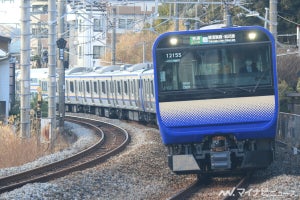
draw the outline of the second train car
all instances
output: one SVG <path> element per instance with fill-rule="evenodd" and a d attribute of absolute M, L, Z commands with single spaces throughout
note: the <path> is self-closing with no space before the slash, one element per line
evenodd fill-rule
<path fill-rule="evenodd" d="M 278 99 L 275 42 L 271 33 L 258 25 L 250 27 L 234 27 L 200 30 L 173 32 L 164 33 L 158 37 L 153 47 L 153 56 L 157 121 L 163 142 L 168 147 L 168 160 L 170 168 L 176 173 L 180 174 L 189 173 L 202 173 L 236 171 L 249 169 L 266 168 L 274 159 L 274 140 L 276 132 L 278 109 Z"/>

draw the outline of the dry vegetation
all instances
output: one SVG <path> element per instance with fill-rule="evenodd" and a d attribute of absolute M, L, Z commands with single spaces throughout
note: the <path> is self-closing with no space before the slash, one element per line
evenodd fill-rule
<path fill-rule="evenodd" d="M 56 151 L 66 148 L 70 144 L 64 139 L 66 138 L 59 135 L 57 141 L 56 139 L 56 144 L 54 150 L 50 151 L 49 144 L 45 143 L 38 143 L 37 139 L 36 134 L 32 134 L 32 138 L 20 138 L 15 132 L 12 126 L 8 125 L 0 125 L 0 168 L 4 168 L 9 167 L 21 165 L 25 163 L 30 162 L 42 156 L 47 155 Z"/>

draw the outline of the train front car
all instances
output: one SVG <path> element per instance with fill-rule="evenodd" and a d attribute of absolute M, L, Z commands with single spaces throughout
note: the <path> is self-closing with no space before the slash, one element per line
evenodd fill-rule
<path fill-rule="evenodd" d="M 273 36 L 266 30 L 261 27 L 233 27 L 208 30 L 200 30 L 165 33 L 158 37 L 153 47 L 153 52 L 157 119 L 163 143 L 168 147 L 168 155 L 169 167 L 177 174 L 228 172 L 266 167 L 273 161 L 274 147 L 278 110 L 278 100 L 275 45 Z"/>

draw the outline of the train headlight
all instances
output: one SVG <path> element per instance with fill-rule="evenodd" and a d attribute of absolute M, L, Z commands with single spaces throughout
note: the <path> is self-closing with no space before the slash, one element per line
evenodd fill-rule
<path fill-rule="evenodd" d="M 178 38 L 176 38 L 172 37 L 171 39 L 170 37 L 170 44 L 173 46 L 177 45 L 178 41 Z"/>
<path fill-rule="evenodd" d="M 248 38 L 251 40 L 255 40 L 257 36 L 257 33 L 255 32 L 252 32 L 248 33 Z"/>

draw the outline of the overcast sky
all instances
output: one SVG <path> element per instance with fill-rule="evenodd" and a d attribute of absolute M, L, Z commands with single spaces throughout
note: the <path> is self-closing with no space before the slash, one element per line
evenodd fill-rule
<path fill-rule="evenodd" d="M 15 3 L 4 2 L 0 1 L 0 23 L 20 23 L 20 16 L 21 12 L 20 7 L 20 0 L 16 0 Z"/>

